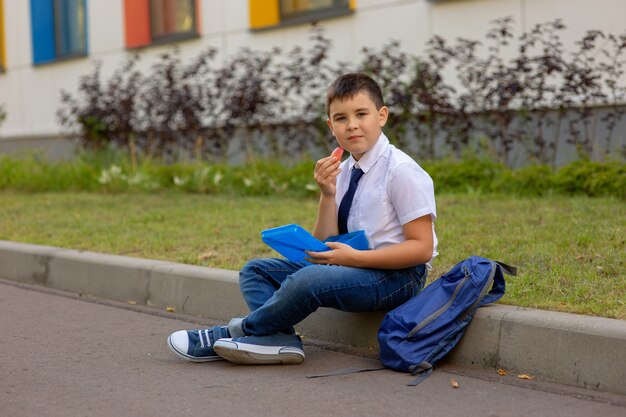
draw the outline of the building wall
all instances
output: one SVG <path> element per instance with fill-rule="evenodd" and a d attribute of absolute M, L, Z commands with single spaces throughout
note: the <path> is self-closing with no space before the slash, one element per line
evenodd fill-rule
<path fill-rule="evenodd" d="M 457 37 L 482 40 L 491 20 L 507 16 L 514 17 L 517 34 L 521 34 L 536 24 L 559 18 L 569 27 L 560 35 L 565 47 L 571 49 L 587 29 L 598 29 L 616 34 L 625 33 L 626 1 L 622 0 L 458 0 L 357 0 L 354 13 L 321 22 L 334 45 L 330 55 L 333 60 L 359 60 L 359 52 L 363 46 L 378 48 L 393 40 L 399 40 L 404 51 L 416 55 L 423 54 L 426 41 L 434 34 L 453 40 Z M 30 14 L 30 2 L 23 0 L 0 0 L 3 4 L 4 15 L 5 71 L 0 74 L 0 106 L 4 106 L 8 117 L 0 127 L 0 141 L 59 136 L 60 131 L 55 114 L 60 104 L 60 89 L 74 92 L 80 76 L 91 72 L 93 60 L 103 61 L 103 75 L 105 79 L 118 67 L 129 52 L 125 47 L 124 32 L 124 9 L 122 0 L 87 0 L 87 10 L 89 55 L 85 57 L 43 65 L 33 66 L 32 61 Z M 310 25 L 306 24 L 255 31 L 249 29 L 249 0 L 201 0 L 201 37 L 179 43 L 183 58 L 192 58 L 208 46 L 218 47 L 220 59 L 224 60 L 244 47 L 260 50 L 268 50 L 275 46 L 286 48 L 307 44 Z M 153 58 L 168 48 L 164 45 L 147 47 L 141 64 L 148 66 Z"/>

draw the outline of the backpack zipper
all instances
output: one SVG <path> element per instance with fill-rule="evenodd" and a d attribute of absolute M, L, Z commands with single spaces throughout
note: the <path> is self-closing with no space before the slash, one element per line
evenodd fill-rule
<path fill-rule="evenodd" d="M 463 270 L 464 268 L 465 277 L 457 284 L 451 297 L 446 304 L 441 307 L 423 320 L 416 326 L 407 334 L 406 339 L 411 337 L 420 330 L 429 324 L 433 321 L 449 308 L 466 282 L 471 278 L 469 270 L 464 265 Z"/>

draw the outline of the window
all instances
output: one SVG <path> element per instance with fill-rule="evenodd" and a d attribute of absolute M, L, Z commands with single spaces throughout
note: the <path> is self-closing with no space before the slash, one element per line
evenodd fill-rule
<path fill-rule="evenodd" d="M 4 23 L 3 4 L 3 0 L 0 0 L 0 73 L 4 71 L 6 67 L 5 43 L 4 36 Z"/>
<path fill-rule="evenodd" d="M 125 0 L 124 6 L 125 10 L 126 45 L 129 48 L 139 47 L 153 44 L 157 44 L 198 37 L 199 31 L 199 0 Z"/>
<path fill-rule="evenodd" d="M 356 0 L 249 0 L 250 18 L 250 26 L 252 30 L 264 29 L 279 26 L 291 25 L 305 23 L 350 14 L 355 8 Z"/>
<path fill-rule="evenodd" d="M 194 0 L 153 0 L 151 3 L 151 18 L 152 40 L 161 39 L 189 33 L 196 35 L 195 20 L 196 22 L 195 13 Z"/>
<path fill-rule="evenodd" d="M 281 22 L 292 20 L 307 21 L 314 20 L 320 18 L 331 17 L 338 14 L 337 12 L 342 12 L 349 11 L 349 4 L 348 0 L 280 0 Z"/>
<path fill-rule="evenodd" d="M 31 15 L 33 54 L 33 63 L 41 64 L 87 55 L 87 37 L 86 0 L 31 0 Z"/>

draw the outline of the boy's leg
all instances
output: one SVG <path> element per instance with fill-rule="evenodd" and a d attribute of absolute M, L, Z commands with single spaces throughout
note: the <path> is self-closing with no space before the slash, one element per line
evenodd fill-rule
<path fill-rule="evenodd" d="M 239 279 L 240 289 L 243 297 L 250 310 L 254 311 L 261 307 L 269 300 L 280 287 L 287 277 L 310 264 L 302 262 L 292 262 L 284 259 L 272 258 L 265 259 L 256 259 L 248 262 L 241 270 L 239 274 Z M 234 337 L 243 336 L 244 332 L 238 332 L 239 326 L 233 328 L 232 324 L 231 327 Z M 291 326 L 280 330 L 280 331 L 287 334 L 294 334 L 295 332 Z M 240 323 L 241 320 L 234 319 L 233 323 Z"/>
<path fill-rule="evenodd" d="M 253 311 L 243 319 L 232 320 L 230 325 L 231 333 L 240 333 L 243 337 L 224 338 L 217 341 L 214 347 L 217 354 L 232 362 L 243 364 L 298 364 L 304 360 L 304 353 L 299 336 L 279 333 L 282 329 L 291 328 L 319 307 L 331 307 L 346 311 L 368 311 L 393 308 L 416 294 L 423 288 L 426 276 L 424 266 L 402 270 L 372 270 L 335 266 L 312 265 L 300 269 L 284 278 L 282 284 L 264 304 Z"/>
<path fill-rule="evenodd" d="M 268 298 L 270 291 L 266 285 L 263 289 L 251 289 L 255 286 L 259 287 L 260 283 L 242 276 L 242 291 L 247 292 L 246 299 L 252 311 L 241 322 L 241 329 L 245 335 L 267 335 L 290 329 L 320 307 L 330 307 L 345 311 L 357 312 L 390 309 L 402 303 L 419 292 L 424 287 L 426 276 L 424 265 L 400 270 L 375 270 L 329 265 L 311 265 L 295 268 L 295 273 L 284 265 L 282 269 L 275 267 L 280 264 L 272 264 L 275 283 L 283 282 Z M 255 303 L 264 298 L 265 302 L 260 305 Z"/>
<path fill-rule="evenodd" d="M 283 281 L 289 276 L 307 265 L 302 262 L 293 262 L 283 259 L 271 258 L 265 259 L 255 259 L 246 263 L 239 273 L 239 282 L 242 295 L 250 310 L 253 311 L 264 305 L 280 287 Z"/>
<path fill-rule="evenodd" d="M 261 259 L 248 262 L 240 274 L 240 284 L 243 296 L 250 309 L 254 310 L 264 304 L 273 294 L 287 275 L 296 271 L 305 265 L 304 263 L 298 264 L 284 260 L 276 259 Z M 187 360 L 197 362 L 204 362 L 224 359 L 213 350 L 216 341 L 220 339 L 240 336 L 244 336 L 240 329 L 234 333 L 230 333 L 227 326 L 217 326 L 208 329 L 190 330 L 183 330 L 172 333 L 167 340 L 167 345 L 176 355 Z M 283 329 L 283 333 L 294 334 L 293 328 Z"/>

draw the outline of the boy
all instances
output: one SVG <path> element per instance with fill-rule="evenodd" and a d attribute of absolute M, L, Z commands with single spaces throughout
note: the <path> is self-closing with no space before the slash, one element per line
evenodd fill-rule
<path fill-rule="evenodd" d="M 326 101 L 327 123 L 339 145 L 352 155 L 342 163 L 332 156 L 318 160 L 314 170 L 314 178 L 321 190 L 318 213 L 313 235 L 321 240 L 342 233 L 364 229 L 372 250 L 360 251 L 338 242 L 326 243 L 332 250 L 324 252 L 308 252 L 310 264 L 294 262 L 282 259 L 259 259 L 248 262 L 240 272 L 240 286 L 243 296 L 251 311 L 246 317 L 232 319 L 228 325 L 201 330 L 174 332 L 168 339 L 168 345 L 174 353 L 187 360 L 201 362 L 223 359 L 242 364 L 299 364 L 305 359 L 302 343 L 292 327 L 320 307 L 332 307 L 340 310 L 356 312 L 392 309 L 417 294 L 424 286 L 430 260 L 436 256 L 437 239 L 434 230 L 436 214 L 433 184 L 428 174 L 410 157 L 390 144 L 382 130 L 388 118 L 388 109 L 384 105 L 381 90 L 374 80 L 363 74 L 346 74 L 336 79 L 329 88 Z"/>

